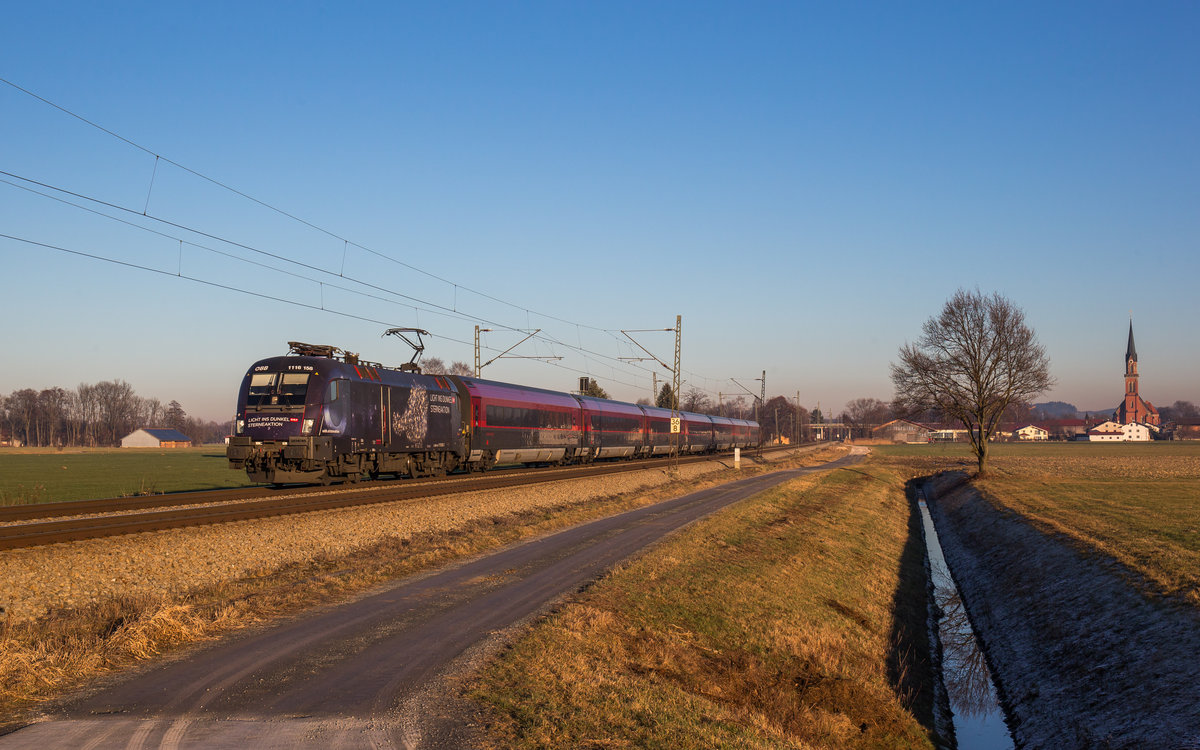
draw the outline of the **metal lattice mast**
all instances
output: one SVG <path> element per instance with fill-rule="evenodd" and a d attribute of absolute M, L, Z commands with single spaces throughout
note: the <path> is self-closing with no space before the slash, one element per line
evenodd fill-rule
<path fill-rule="evenodd" d="M 679 409 L 679 398 L 681 363 L 681 315 L 677 315 L 676 321 L 672 395 L 672 420 L 680 418 Z M 679 432 L 673 434 L 672 472 L 677 471 L 678 467 L 679 442 L 682 432 L 682 424 Z"/>
<path fill-rule="evenodd" d="M 491 329 L 482 329 L 477 325 L 475 326 L 474 345 L 474 374 L 476 378 L 480 377 L 481 370 L 480 357 L 480 336 L 481 330 L 488 331 Z"/>
<path fill-rule="evenodd" d="M 760 437 L 758 449 L 758 453 L 761 458 L 762 446 L 763 441 L 761 438 L 762 426 L 762 422 L 765 415 L 761 413 L 765 406 L 765 370 L 762 371 L 761 382 L 760 397 L 759 401 L 760 405 L 759 419 Z M 778 425 L 776 425 L 776 432 L 778 432 Z"/>

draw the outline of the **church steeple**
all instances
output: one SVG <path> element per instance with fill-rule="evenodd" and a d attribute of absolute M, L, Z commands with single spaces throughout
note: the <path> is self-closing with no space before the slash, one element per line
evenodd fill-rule
<path fill-rule="evenodd" d="M 1114 420 L 1122 424 L 1127 424 L 1135 422 L 1143 422 L 1156 427 L 1160 422 L 1159 414 L 1150 402 L 1144 400 L 1139 393 L 1138 358 L 1135 345 L 1131 318 L 1129 329 L 1127 348 L 1125 356 L 1125 390 L 1124 399 L 1114 414 Z"/>

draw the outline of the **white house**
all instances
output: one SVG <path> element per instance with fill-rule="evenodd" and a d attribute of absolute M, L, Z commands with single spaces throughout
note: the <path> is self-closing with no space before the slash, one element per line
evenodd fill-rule
<path fill-rule="evenodd" d="M 1095 442 L 1147 442 L 1151 440 L 1150 428 L 1146 425 L 1138 423 L 1120 424 L 1110 420 L 1097 425 L 1088 431 L 1088 440 Z"/>
<path fill-rule="evenodd" d="M 1019 440 L 1023 440 L 1044 441 L 1049 439 L 1049 432 L 1045 429 L 1036 425 L 1030 424 L 1016 430 L 1015 433 Z"/>

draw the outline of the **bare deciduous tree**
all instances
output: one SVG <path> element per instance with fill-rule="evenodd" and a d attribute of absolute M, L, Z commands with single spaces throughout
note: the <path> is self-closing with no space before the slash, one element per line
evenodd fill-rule
<path fill-rule="evenodd" d="M 684 393 L 681 400 L 679 408 L 684 411 L 696 413 L 707 413 L 711 405 L 711 398 L 702 390 L 694 386 L 687 389 Z"/>
<path fill-rule="evenodd" d="M 858 398 L 847 403 L 843 416 L 844 421 L 849 422 L 857 437 L 869 437 L 871 429 L 888 421 L 891 417 L 891 409 L 887 403 L 875 398 Z"/>
<path fill-rule="evenodd" d="M 436 357 L 425 357 L 420 363 L 421 373 L 429 375 L 443 375 L 447 373 L 447 368 L 443 359 Z"/>
<path fill-rule="evenodd" d="M 926 321 L 917 342 L 904 345 L 899 351 L 899 362 L 891 366 L 891 376 L 896 392 L 896 402 L 907 414 L 934 408 L 965 426 L 978 463 L 978 476 L 986 473 L 989 441 L 1007 407 L 1014 402 L 1029 401 L 1052 385 L 1047 355 L 1032 329 L 1026 325 L 1023 310 L 996 292 L 987 297 L 978 290 L 971 292 L 959 289 L 945 304 L 941 314 Z"/>

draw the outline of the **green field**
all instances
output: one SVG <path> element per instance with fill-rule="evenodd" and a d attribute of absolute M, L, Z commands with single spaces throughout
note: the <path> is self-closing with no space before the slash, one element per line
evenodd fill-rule
<path fill-rule="evenodd" d="M 991 453 L 991 474 L 974 484 L 995 502 L 1026 517 L 1046 531 L 1066 537 L 1083 550 L 1115 559 L 1140 575 L 1149 594 L 1180 597 L 1200 607 L 1200 443 L 1187 441 L 1117 444 L 1062 443 L 1036 444 L 996 444 Z M 971 469 L 971 456 L 966 445 L 937 445 L 929 446 L 874 446 L 880 461 L 909 467 L 911 473 L 931 473 L 939 468 Z"/>
<path fill-rule="evenodd" d="M 0 504 L 6 505 L 114 497 L 245 486 L 249 484 L 246 474 L 229 469 L 223 446 L 203 446 L 183 449 L 108 449 L 55 451 L 51 449 L 0 449 Z"/>

